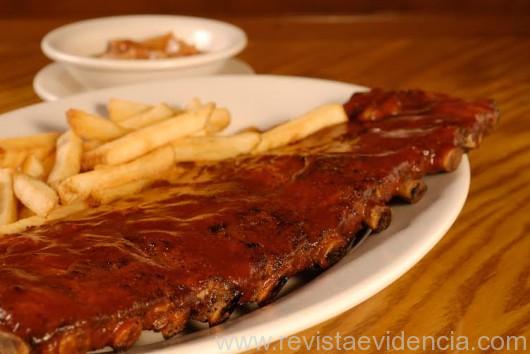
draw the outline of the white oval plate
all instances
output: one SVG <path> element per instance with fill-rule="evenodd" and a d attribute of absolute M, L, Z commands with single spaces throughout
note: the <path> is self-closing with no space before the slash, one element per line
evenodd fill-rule
<path fill-rule="evenodd" d="M 464 204 L 468 190 L 470 177 L 468 159 L 464 158 L 460 167 L 454 173 L 431 176 L 426 179 L 429 189 L 423 199 L 415 205 L 400 205 L 393 208 L 393 220 L 391 226 L 383 232 L 368 239 L 333 267 L 301 287 L 284 295 L 268 306 L 229 320 L 225 324 L 208 329 L 198 330 L 163 342 L 159 336 L 145 332 L 139 342 L 128 352 L 137 354 L 154 353 L 162 354 L 191 353 L 237 352 L 253 348 L 255 344 L 242 347 L 222 348 L 221 338 L 249 338 L 253 336 L 259 341 L 272 341 L 292 334 L 335 316 L 360 303 L 390 284 L 414 265 L 441 239 L 455 220 Z M 326 102 L 344 102 L 353 92 L 366 89 L 359 86 L 343 83 L 313 79 L 273 76 L 219 76 L 217 77 L 189 78 L 171 82 L 151 83 L 89 92 L 59 101 L 34 105 L 2 115 L 0 121 L 0 130 L 4 136 L 26 134 L 46 130 L 65 128 L 64 110 L 71 107 L 100 111 L 109 97 L 117 97 L 155 103 L 163 101 L 173 104 L 183 104 L 196 96 L 206 100 L 212 100 L 230 109 L 234 117 L 230 132 L 249 125 L 266 128 Z"/>

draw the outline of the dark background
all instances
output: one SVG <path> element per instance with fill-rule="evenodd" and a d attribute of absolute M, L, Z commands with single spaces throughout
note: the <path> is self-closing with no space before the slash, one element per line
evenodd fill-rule
<path fill-rule="evenodd" d="M 162 13 L 196 15 L 217 17 L 232 16 L 311 15 L 353 15 L 391 13 L 476 15 L 515 16 L 530 14 L 530 1 L 526 0 L 418 0 L 284 0 L 264 0 L 260 1 L 226 0 L 215 1 L 199 0 L 0 0 L 0 17 L 57 17 L 80 18 L 121 14 L 146 13 Z"/>

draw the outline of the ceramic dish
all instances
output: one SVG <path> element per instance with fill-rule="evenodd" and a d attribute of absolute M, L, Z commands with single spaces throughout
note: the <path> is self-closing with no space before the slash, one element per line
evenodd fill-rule
<path fill-rule="evenodd" d="M 401 205 L 393 207 L 393 220 L 391 226 L 382 233 L 370 237 L 358 248 L 349 253 L 338 263 L 310 281 L 293 279 L 289 285 L 304 284 L 291 291 L 287 291 L 271 304 L 259 309 L 251 309 L 230 318 L 226 323 L 209 329 L 194 325 L 184 334 L 165 341 L 158 334 L 144 332 L 139 342 L 127 352 L 137 354 L 155 353 L 160 354 L 234 352 L 250 349 L 259 343 L 247 338 L 255 338 L 266 342 L 285 337 L 333 317 L 360 303 L 390 284 L 414 265 L 441 239 L 455 220 L 464 204 L 468 191 L 470 178 L 468 161 L 465 157 L 456 172 L 426 177 L 429 190 L 419 203 L 411 205 Z M 229 108 L 234 116 L 230 132 L 250 125 L 266 128 L 327 102 L 343 102 L 354 92 L 366 88 L 345 83 L 303 78 L 254 75 L 256 76 L 225 76 L 182 79 L 177 81 L 151 83 L 89 92 L 55 102 L 38 104 L 2 115 L 0 119 L 0 130 L 5 136 L 27 134 L 41 131 L 65 129 L 64 110 L 73 107 L 98 111 L 110 96 L 153 103 L 163 101 L 173 104 L 183 104 L 195 96 L 214 101 Z M 232 346 L 227 348 L 223 338 L 247 339 L 247 345 Z"/>
<path fill-rule="evenodd" d="M 240 29 L 230 24 L 214 20 L 193 17 L 161 15 L 134 15 L 92 19 L 63 26 L 50 32 L 42 39 L 41 47 L 45 55 L 51 59 L 63 64 L 76 81 L 89 88 L 99 88 L 160 79 L 169 79 L 187 76 L 208 75 L 220 70 L 228 59 L 236 55 L 243 50 L 247 42 L 245 33 Z M 185 57 L 148 60 L 131 60 L 100 58 L 96 56 L 105 51 L 108 41 L 114 39 L 132 39 L 139 40 L 163 34 L 171 31 L 177 36 L 196 46 L 203 53 Z"/>
<path fill-rule="evenodd" d="M 44 101 L 53 101 L 73 95 L 88 91 L 89 89 L 78 82 L 70 75 L 63 64 L 57 63 L 50 63 L 38 72 L 33 81 L 33 88 L 36 94 Z M 254 74 L 254 71 L 250 65 L 240 59 L 234 58 L 230 58 L 224 62 L 224 64 L 217 72 L 213 72 L 212 75 L 247 75 Z"/>

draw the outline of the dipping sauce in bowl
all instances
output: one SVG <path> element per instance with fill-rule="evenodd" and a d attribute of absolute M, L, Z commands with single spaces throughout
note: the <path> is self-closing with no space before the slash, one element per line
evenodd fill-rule
<path fill-rule="evenodd" d="M 149 38 L 140 41 L 129 39 L 115 39 L 108 41 L 106 52 L 96 56 L 101 58 L 124 59 L 154 59 L 173 58 L 200 54 L 201 52 L 195 45 L 177 37 L 170 32 L 163 35 Z"/>

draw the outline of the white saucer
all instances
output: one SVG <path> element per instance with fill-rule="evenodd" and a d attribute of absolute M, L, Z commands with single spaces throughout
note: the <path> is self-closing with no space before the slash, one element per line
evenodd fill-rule
<path fill-rule="evenodd" d="M 34 78 L 33 83 L 33 87 L 36 94 L 44 101 L 53 101 L 73 95 L 81 93 L 89 90 L 74 79 L 65 69 L 61 64 L 54 62 L 47 65 L 38 72 Z M 215 75 L 248 75 L 256 73 L 251 66 L 240 59 L 232 58 L 227 60 L 225 66 Z"/>

